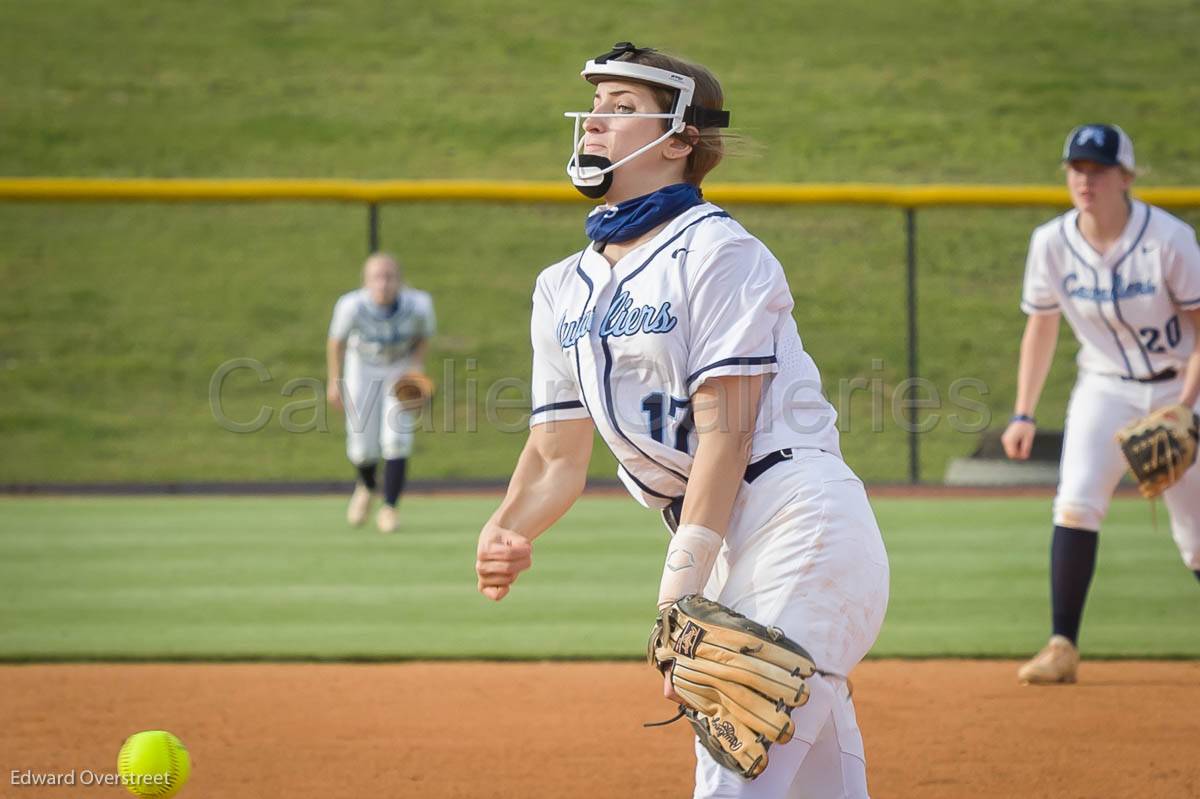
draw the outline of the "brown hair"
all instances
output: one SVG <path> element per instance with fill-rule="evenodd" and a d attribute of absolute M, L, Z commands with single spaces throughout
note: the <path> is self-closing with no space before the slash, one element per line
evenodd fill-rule
<path fill-rule="evenodd" d="M 707 68 L 652 49 L 645 49 L 633 54 L 622 55 L 619 60 L 667 70 L 690 77 L 694 80 L 695 86 L 692 105 L 714 110 L 723 109 L 723 94 L 719 81 Z M 698 187 L 707 174 L 719 164 L 725 152 L 724 138 L 719 127 L 699 128 L 698 136 L 686 130 L 672 137 L 694 147 L 686 161 L 684 177 L 686 181 Z M 670 111 L 675 98 L 675 89 L 650 85 L 653 95 L 662 112 Z"/>

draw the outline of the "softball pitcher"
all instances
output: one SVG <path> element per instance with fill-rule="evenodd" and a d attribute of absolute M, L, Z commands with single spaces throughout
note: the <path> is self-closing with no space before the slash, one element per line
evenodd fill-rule
<path fill-rule="evenodd" d="M 387 253 L 376 253 L 368 257 L 363 267 L 363 287 L 339 297 L 334 309 L 327 342 L 327 398 L 332 406 L 346 410 L 347 455 L 359 474 L 347 511 L 348 523 L 360 527 L 368 517 L 377 492 L 377 462 L 384 460 L 383 502 L 375 519 L 380 532 L 393 532 L 398 524 L 396 505 L 404 487 L 407 461 L 412 451 L 413 431 L 419 422 L 418 414 L 400 408 L 391 388 L 402 375 L 412 372 L 424 372 L 427 343 L 435 330 L 434 308 L 429 294 L 404 285 L 397 260 Z"/>
<path fill-rule="evenodd" d="M 1074 682 L 1077 676 L 1079 627 L 1095 565 L 1099 530 L 1126 465 L 1114 436 L 1119 429 L 1157 409 L 1177 403 L 1195 409 L 1200 388 L 1200 351 L 1197 347 L 1197 329 L 1200 324 L 1200 253 L 1194 229 L 1162 210 L 1129 197 L 1135 174 L 1134 146 L 1125 132 L 1115 125 L 1094 124 L 1077 127 L 1067 137 L 1062 156 L 1074 209 L 1036 229 L 1031 239 L 1021 305 L 1028 318 L 1021 346 L 1015 412 L 1001 440 L 1009 458 L 1028 459 L 1036 429 L 1034 412 L 1051 365 L 1061 316 L 1065 316 L 1080 344 L 1077 360 L 1079 374 L 1068 405 L 1059 485 L 1054 505 L 1051 562 L 1052 637 L 1041 652 L 1018 670 L 1019 680 L 1028 683 Z M 1174 538 L 1185 564 L 1200 578 L 1200 470 L 1192 468 L 1164 494 Z"/>
<path fill-rule="evenodd" d="M 595 430 L 619 460 L 619 476 L 638 503 L 661 512 L 672 530 L 657 599 L 660 609 L 689 594 L 702 593 L 762 624 L 780 627 L 832 675 L 811 677 L 811 700 L 793 712 L 794 740 L 772 748 L 765 772 L 754 781 L 743 780 L 696 746 L 695 797 L 867 796 L 864 748 L 845 676 L 872 647 L 883 621 L 890 584 L 885 548 L 862 483 L 841 458 L 834 409 L 822 396 L 819 371 L 803 348 L 792 313 L 793 299 L 780 264 L 768 249 L 725 211 L 701 198 L 700 183 L 723 157 L 722 128 L 729 124 L 720 86 L 707 68 L 622 42 L 613 51 L 587 62 L 582 75 L 594 88 L 591 111 L 568 114 L 576 126 L 567 173 L 584 195 L 607 200 L 586 216 L 587 247 L 541 272 L 532 296 L 533 404 L 530 433 L 505 498 L 479 535 L 476 566 L 479 591 L 496 601 L 508 594 L 520 572 L 530 567 L 533 541 L 566 512 L 583 491 Z M 647 621 L 655 611 L 647 596 Z"/>

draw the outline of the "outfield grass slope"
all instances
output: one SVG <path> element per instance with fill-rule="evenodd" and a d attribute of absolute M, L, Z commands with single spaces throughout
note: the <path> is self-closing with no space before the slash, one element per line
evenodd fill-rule
<path fill-rule="evenodd" d="M 748 14 L 718 3 L 608 5 L 600 20 L 564 0 L 417 3 L 158 3 L 146 6 L 74 0 L 54 6 L 9 3 L 0 10 L 0 175 L 560 179 L 570 137 L 561 111 L 586 107 L 589 93 L 576 75 L 582 60 L 622 38 L 651 43 L 703 60 L 723 79 L 736 131 L 748 139 L 715 180 L 1053 183 L 1061 136 L 1080 120 L 1114 120 L 1131 132 L 1154 185 L 1200 185 L 1195 133 L 1200 126 L 1200 87 L 1180 65 L 1196 61 L 1200 6 L 1179 0 L 1137 4 L 1009 1 L 758 5 Z M 0 441 L 0 482 L 71 480 L 311 479 L 343 476 L 341 422 L 318 409 L 324 334 L 334 298 L 355 284 L 366 233 L 362 208 L 329 204 L 196 205 L 0 204 Z M 422 204 L 384 209 L 383 242 L 401 255 L 413 284 L 433 292 L 442 328 L 430 355 L 444 388 L 413 465 L 417 477 L 488 477 L 506 474 L 523 439 L 518 410 L 487 418 L 488 391 L 519 399 L 502 381 L 528 379 L 528 299 L 537 270 L 581 246 L 583 207 Z M 904 478 L 905 438 L 890 404 L 905 373 L 903 219 L 895 210 L 731 208 L 775 252 L 788 270 L 802 334 L 840 411 L 846 457 L 869 480 Z M 924 211 L 919 215 L 921 372 L 940 396 L 937 424 L 923 437 L 923 473 L 938 480 L 948 458 L 971 451 L 979 428 L 1001 424 L 1011 405 L 1021 318 L 1016 306 L 1028 232 L 1053 209 Z M 1059 425 L 1072 376 L 1066 333 L 1039 415 L 1047 427 Z M 213 375 L 239 358 L 266 371 L 236 370 L 213 401 Z M 247 423 L 265 406 L 272 416 L 257 432 L 236 432 L 218 419 Z M 611 477 L 612 458 L 601 452 L 592 473 Z M 982 405 L 947 405 L 953 387 Z"/>

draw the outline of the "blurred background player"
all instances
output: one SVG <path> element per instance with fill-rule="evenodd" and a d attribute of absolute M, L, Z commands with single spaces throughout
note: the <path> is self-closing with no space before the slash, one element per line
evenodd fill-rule
<path fill-rule="evenodd" d="M 430 294 L 405 285 L 396 258 L 387 253 L 374 253 L 365 260 L 362 274 L 363 286 L 340 297 L 335 305 L 327 343 L 327 399 L 332 406 L 346 410 L 347 456 L 358 471 L 358 480 L 347 510 L 347 521 L 356 527 L 365 523 L 377 493 L 377 469 L 380 459 L 384 460 L 383 501 L 376 518 L 380 532 L 393 532 L 398 524 L 396 505 L 404 486 L 407 460 L 412 451 L 413 431 L 419 419 L 419 412 L 401 409 L 391 391 L 398 378 L 410 372 L 424 372 L 428 341 L 435 331 L 435 314 Z"/>
<path fill-rule="evenodd" d="M 1009 458 L 1028 459 L 1036 430 L 1034 412 L 1053 359 L 1061 315 L 1065 315 L 1080 344 L 1077 380 L 1068 406 L 1051 550 L 1052 636 L 1045 649 L 1018 670 L 1020 680 L 1030 683 L 1075 682 L 1078 663 L 1078 630 L 1095 564 L 1099 530 L 1126 464 L 1114 438 L 1118 429 L 1164 406 L 1179 404 L 1195 409 L 1200 388 L 1200 352 L 1197 348 L 1197 330 L 1200 326 L 1200 251 L 1193 228 L 1167 213 L 1128 196 L 1136 173 L 1131 139 L 1116 125 L 1094 124 L 1077 127 L 1068 135 L 1063 153 L 1067 184 L 1074 209 L 1036 229 L 1031 239 L 1021 305 L 1028 318 L 1021 346 L 1015 412 L 1001 440 Z M 1172 534 L 1185 563 L 1200 579 L 1200 469 L 1193 468 L 1163 495 L 1171 518 Z"/>

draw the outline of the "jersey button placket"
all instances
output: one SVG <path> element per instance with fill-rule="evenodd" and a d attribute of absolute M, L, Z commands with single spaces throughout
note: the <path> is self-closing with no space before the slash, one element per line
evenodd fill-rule
<path fill-rule="evenodd" d="M 599 341 L 599 332 L 603 316 L 607 311 L 606 293 L 612 282 L 611 269 L 607 268 L 607 263 L 600 254 L 589 253 L 589 257 L 584 259 L 584 267 L 593 282 L 592 293 L 592 320 L 586 335 L 579 338 L 575 345 L 579 349 L 581 390 L 588 400 L 594 423 L 607 426 L 607 420 L 603 410 L 604 398 L 601 383 L 603 377 L 601 362 L 602 353 Z"/>

